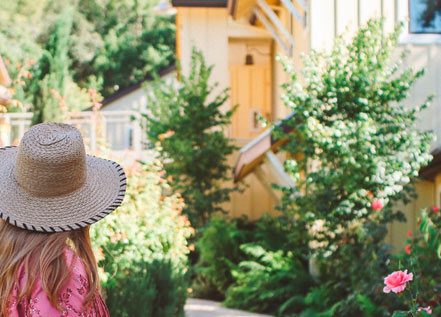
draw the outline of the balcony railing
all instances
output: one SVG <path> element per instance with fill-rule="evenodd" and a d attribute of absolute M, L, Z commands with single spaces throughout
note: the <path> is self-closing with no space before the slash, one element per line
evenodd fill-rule
<path fill-rule="evenodd" d="M 85 141 L 86 149 L 90 152 L 95 153 L 100 150 L 105 149 L 110 151 L 113 156 L 129 157 L 132 159 L 142 159 L 148 156 L 146 149 L 146 140 L 142 131 L 141 123 L 142 119 L 138 112 L 130 111 L 102 111 L 96 112 L 86 111 L 70 113 L 66 122 L 75 126 L 81 131 Z M 23 135 L 31 126 L 32 113 L 6 113 L 0 115 L 0 147 L 18 145 Z"/>

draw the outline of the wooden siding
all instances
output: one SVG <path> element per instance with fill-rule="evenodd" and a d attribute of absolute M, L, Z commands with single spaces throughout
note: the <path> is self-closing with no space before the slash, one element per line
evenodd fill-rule
<path fill-rule="evenodd" d="M 331 48 L 337 35 L 342 34 L 349 39 L 360 26 L 372 17 L 385 16 L 385 31 L 391 31 L 397 22 L 406 18 L 407 0 L 309 0 L 306 27 L 291 17 L 283 6 L 272 1 L 270 3 L 276 5 L 279 18 L 286 27 L 294 36 L 295 44 L 291 57 L 297 70 L 301 70 L 302 66 L 300 55 L 306 53 L 313 49 L 326 50 Z M 262 29 L 248 25 L 247 13 L 251 11 L 245 4 L 252 5 L 255 0 L 239 0 L 242 5 L 238 12 L 245 17 L 232 22 L 226 9 L 202 9 L 178 8 L 178 51 L 184 71 L 188 71 L 191 49 L 193 45 L 202 50 L 209 63 L 214 65 L 213 80 L 219 82 L 221 88 L 234 86 L 233 79 L 244 74 L 231 76 L 231 66 L 245 59 L 243 52 L 231 59 L 231 40 L 246 41 L 258 39 L 268 41 L 268 33 Z M 421 43 L 417 44 L 403 40 L 395 55 L 398 60 L 400 51 L 407 49 L 410 55 L 405 66 L 417 68 L 427 67 L 426 75 L 416 84 L 405 104 L 412 106 L 420 104 L 428 94 L 436 94 L 433 105 L 420 116 L 419 126 L 423 129 L 434 130 L 438 137 L 433 147 L 441 145 L 441 125 L 437 123 L 441 117 L 441 39 L 437 42 Z M 421 182 L 417 184 L 418 199 L 407 206 L 396 206 L 405 212 L 409 221 L 405 224 L 393 224 L 387 240 L 395 245 L 400 246 L 408 229 L 415 230 L 420 209 L 436 203 L 440 205 L 441 176 L 433 182 Z M 244 192 L 234 194 L 229 208 L 232 216 L 247 215 L 254 220 L 266 211 L 274 212 L 275 200 L 264 188 L 253 174 L 244 179 L 248 186 Z M 279 63 L 275 61 L 275 56 L 285 54 L 273 40 L 271 47 L 272 101 L 272 115 L 275 120 L 284 117 L 288 112 L 281 100 L 282 91 L 280 85 L 286 81 L 287 77 Z M 239 139 L 238 145 L 245 145 L 250 139 Z M 241 120 L 248 120 L 248 113 Z M 235 164 L 234 155 L 230 163 Z M 239 98 L 233 95 L 232 99 Z"/>
<path fill-rule="evenodd" d="M 271 70 L 269 65 L 230 65 L 231 87 L 231 103 L 237 107 L 232 119 L 231 137 L 250 139 L 257 137 L 264 130 L 258 120 L 259 115 L 271 120 Z"/>
<path fill-rule="evenodd" d="M 415 186 L 417 195 L 418 195 L 417 199 L 406 205 L 397 205 L 396 208 L 405 214 L 407 221 L 405 222 L 395 222 L 389 225 L 389 232 L 386 241 L 395 247 L 396 251 L 404 247 L 407 233 L 410 229 L 413 232 L 418 232 L 418 220 L 423 209 L 429 207 L 435 203 L 435 183 L 428 181 L 420 181 Z"/>
<path fill-rule="evenodd" d="M 218 83 L 218 87 L 213 92 L 214 95 L 229 87 L 228 60 L 228 44 L 227 27 L 228 13 L 227 9 L 219 8 L 177 8 L 178 19 L 177 20 L 179 24 L 177 26 L 179 37 L 177 41 L 182 70 L 184 74 L 188 74 L 190 66 L 191 54 L 193 47 L 203 52 L 208 65 L 215 65 L 212 74 L 212 83 Z M 229 108 L 229 103 L 225 108 Z"/>

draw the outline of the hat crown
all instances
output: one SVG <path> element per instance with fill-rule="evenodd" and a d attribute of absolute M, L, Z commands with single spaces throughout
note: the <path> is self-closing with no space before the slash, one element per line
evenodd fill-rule
<path fill-rule="evenodd" d="M 15 178 L 19 185 L 32 195 L 43 197 L 59 196 L 68 194 L 80 188 L 86 182 L 86 155 L 83 140 L 79 130 L 72 126 L 66 124 L 56 123 L 45 123 L 34 126 L 24 134 L 18 149 L 17 159 L 14 172 Z"/>

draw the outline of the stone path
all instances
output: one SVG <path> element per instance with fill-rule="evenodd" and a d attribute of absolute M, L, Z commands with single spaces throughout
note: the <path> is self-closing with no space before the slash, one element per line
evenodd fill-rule
<path fill-rule="evenodd" d="M 272 316 L 252 313 L 231 309 L 223 308 L 219 303 L 211 301 L 206 300 L 194 299 L 188 299 L 185 307 L 186 317 L 270 317 Z"/>

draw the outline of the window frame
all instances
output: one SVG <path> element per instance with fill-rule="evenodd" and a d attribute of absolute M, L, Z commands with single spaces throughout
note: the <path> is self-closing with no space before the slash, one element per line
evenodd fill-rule
<path fill-rule="evenodd" d="M 397 20 L 399 22 L 404 22 L 404 30 L 400 37 L 399 42 L 403 44 L 422 44 L 420 45 L 429 44 L 441 44 L 441 31 L 438 33 L 414 32 L 410 32 L 410 0 L 396 0 Z"/>

